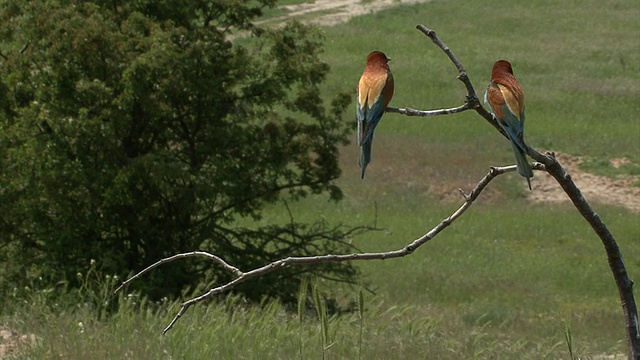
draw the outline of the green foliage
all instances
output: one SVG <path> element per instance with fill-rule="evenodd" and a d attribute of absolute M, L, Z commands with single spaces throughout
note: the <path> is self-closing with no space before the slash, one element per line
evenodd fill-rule
<path fill-rule="evenodd" d="M 346 141 L 347 127 L 341 116 L 350 99 L 339 94 L 327 108 L 318 90 L 330 68 L 319 59 L 323 41 L 316 30 L 295 22 L 271 31 L 254 27 L 251 22 L 274 0 L 193 2 L 187 1 L 83 2 L 55 1 L 35 2 L 5 1 L 1 6 L 0 37 L 5 44 L 0 73 L 0 238 L 9 267 L 0 280 L 9 284 L 32 277 L 67 281 L 70 286 L 80 286 L 76 272 L 87 273 L 89 260 L 94 258 L 104 273 L 125 276 L 173 253 L 196 250 L 212 251 L 243 269 L 258 266 L 281 255 L 306 255 L 347 249 L 342 227 L 331 228 L 325 223 L 298 223 L 249 229 L 235 226 L 238 218 L 260 219 L 263 207 L 282 198 L 297 199 L 324 192 L 334 201 L 343 197 L 334 180 L 339 176 L 338 146 Z M 204 274 L 210 282 L 226 281 L 230 275 L 204 271 L 211 267 L 201 262 L 181 262 L 156 270 L 145 280 L 147 292 L 155 298 L 178 293 L 184 287 L 204 279 L 193 275 Z M 259 299 L 266 294 L 294 302 L 299 275 L 308 270 L 283 272 L 240 289 L 248 298 Z M 315 268 L 319 273 L 343 280 L 351 280 L 355 269 L 343 264 Z M 241 47 L 231 40 L 240 29 L 256 40 L 256 47 Z"/>
<path fill-rule="evenodd" d="M 375 295 L 367 296 L 364 328 L 360 326 L 360 312 L 329 317 L 335 341 L 327 352 L 328 358 L 407 358 L 462 359 L 569 359 L 565 336 L 566 324 L 570 324 L 574 356 L 585 358 L 625 358 L 625 339 L 619 300 L 600 242 L 571 205 L 534 204 L 522 198 L 521 178 L 505 176 L 495 180 L 469 212 L 437 238 L 404 259 L 363 262 L 357 264 Z M 637 22 L 640 3 L 628 0 L 603 3 L 593 0 L 579 3 L 542 0 L 509 3 L 493 0 L 479 2 L 448 0 L 402 7 L 353 19 L 350 23 L 323 29 L 329 44 L 323 56 L 333 69 L 325 86 L 332 92 L 354 88 L 363 65 L 361 56 L 374 47 L 389 50 L 398 86 L 393 105 L 429 108 L 461 104 L 465 92 L 447 58 L 412 27 L 420 22 L 436 30 L 463 61 L 475 85 L 481 88 L 488 80 L 490 66 L 497 57 L 519 58 L 517 71 L 527 94 L 528 136 L 533 147 L 609 159 L 627 157 L 638 164 L 638 64 Z M 354 145 L 343 149 L 344 176 L 337 181 L 346 198 L 335 204 L 318 195 L 290 203 L 288 211 L 281 202 L 268 208 L 259 220 L 242 219 L 257 226 L 289 222 L 290 212 L 299 220 L 353 221 L 368 222 L 375 218 L 385 230 L 352 239 L 364 251 L 399 249 L 454 211 L 461 200 L 457 188 L 469 189 L 492 166 L 512 161 L 508 143 L 471 113 L 433 119 L 406 118 L 388 113 L 377 131 L 378 152 L 368 181 L 359 181 Z M 320 324 L 314 315 L 302 319 L 277 302 L 251 306 L 234 297 L 193 307 L 166 336 L 158 336 L 181 306 L 178 302 L 140 304 L 132 295 L 108 321 L 98 322 L 85 305 L 76 311 L 42 308 L 35 297 L 20 310 L 0 322 L 24 334 L 36 333 L 41 339 L 35 347 L 17 358 L 45 358 L 54 354 L 70 359 L 103 358 L 293 358 L 297 352 L 302 359 L 322 357 Z M 638 214 L 619 207 L 591 203 L 618 240 L 631 278 L 637 281 L 640 265 Z M 606 84 L 624 79 L 622 96 L 597 96 L 603 76 Z M 618 58 L 607 55 L 617 47 L 628 71 L 602 64 Z M 574 77 L 583 82 L 579 95 L 561 89 L 575 85 Z M 341 292 L 348 298 L 356 297 L 352 290 Z M 583 45 L 596 51 L 581 51 Z"/>

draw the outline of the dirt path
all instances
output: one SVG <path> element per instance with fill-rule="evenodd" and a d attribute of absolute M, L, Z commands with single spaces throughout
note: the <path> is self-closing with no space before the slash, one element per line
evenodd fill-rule
<path fill-rule="evenodd" d="M 279 22 L 293 18 L 300 20 L 304 22 L 327 26 L 333 25 L 347 21 L 353 17 L 377 11 L 394 6 L 427 2 L 431 0 L 378 0 L 374 1 L 352 0 L 317 0 L 302 4 L 281 6 L 278 8 L 288 10 L 287 14 L 262 21 L 265 22 Z"/>
<path fill-rule="evenodd" d="M 316 0 L 305 4 L 280 6 L 289 12 L 285 15 L 267 19 L 257 23 L 279 22 L 293 17 L 305 22 L 325 26 L 329 26 L 348 21 L 352 17 L 382 10 L 393 6 L 427 2 L 431 0 L 380 0 L 374 1 L 352 0 Z M 565 169 L 572 177 L 588 201 L 619 205 L 627 208 L 636 213 L 640 213 L 640 187 L 632 185 L 639 180 L 639 176 L 631 176 L 615 180 L 581 171 L 579 166 L 582 159 L 568 155 L 557 155 L 558 159 Z M 550 175 L 542 173 L 537 173 L 532 185 L 533 189 L 528 197 L 529 200 L 539 202 L 558 202 L 569 201 L 566 195 Z M 15 355 L 20 348 L 35 343 L 37 340 L 34 334 L 21 335 L 11 330 L 0 328 L 0 359 L 9 356 Z M 618 355 L 604 355 L 602 359 L 618 358 Z M 621 159 L 611 161 L 615 166 Z"/>
<path fill-rule="evenodd" d="M 280 22 L 291 18 L 295 18 L 308 23 L 312 23 L 324 26 L 329 26 L 348 21 L 352 17 L 374 12 L 397 5 L 427 2 L 431 0 L 380 0 L 374 1 L 352 0 L 316 0 L 303 4 L 282 6 L 279 8 L 287 10 L 287 14 L 267 20 L 268 21 Z M 579 166 L 582 160 L 578 157 L 573 157 L 569 155 L 558 155 L 558 159 L 572 177 L 588 201 L 618 205 L 629 209 L 635 212 L 640 212 L 640 187 L 632 185 L 640 179 L 636 176 L 614 179 L 588 173 L 580 170 Z M 570 201 L 566 195 L 550 175 L 540 173 L 534 180 L 534 188 L 528 197 L 530 201 L 543 202 L 559 202 Z M 616 167 L 616 159 L 611 161 Z"/>

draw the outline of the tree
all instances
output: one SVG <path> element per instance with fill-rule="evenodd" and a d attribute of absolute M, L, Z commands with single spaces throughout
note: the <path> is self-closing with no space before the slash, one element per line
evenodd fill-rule
<path fill-rule="evenodd" d="M 35 276 L 76 285 L 76 273 L 86 271 L 92 258 L 105 273 L 123 276 L 169 254 L 197 249 L 219 253 L 240 264 L 254 266 L 290 253 L 302 255 L 345 251 L 349 246 L 345 239 L 354 229 L 322 223 L 308 224 L 295 222 L 258 228 L 237 227 L 238 218 L 259 219 L 263 208 L 281 199 L 293 199 L 325 192 L 330 200 L 339 200 L 343 194 L 333 181 L 339 176 L 338 146 L 346 142 L 349 125 L 341 117 L 350 100 L 346 95 L 337 96 L 328 109 L 320 98 L 320 87 L 329 69 L 319 58 L 322 48 L 319 32 L 295 22 L 278 29 L 262 29 L 251 24 L 265 6 L 273 6 L 276 0 L 236 1 L 50 1 L 26 3 L 10 0 L 0 4 L 0 37 L 6 46 L 0 49 L 0 238 L 7 267 L 1 281 L 19 282 Z M 193 274 L 205 274 L 214 282 L 227 281 L 229 277 L 193 261 L 174 265 L 154 274 L 144 288 L 155 298 L 175 294 L 200 279 Z M 261 285 L 237 289 L 249 298 L 258 299 L 266 295 L 292 301 L 302 272 L 299 268 L 263 281 Z M 329 264 L 313 272 L 348 282 L 356 272 L 351 265 Z"/>
<path fill-rule="evenodd" d="M 168 262 L 187 257 L 205 257 L 218 264 L 235 277 L 232 281 L 218 284 L 200 295 L 183 302 L 181 308 L 162 333 L 169 331 L 190 307 L 214 296 L 230 290 L 250 280 L 267 275 L 279 269 L 294 266 L 320 266 L 327 263 L 339 263 L 360 260 L 383 260 L 403 257 L 413 254 L 416 249 L 434 238 L 464 214 L 472 205 L 494 178 L 508 172 L 517 170 L 517 165 L 503 167 L 492 167 L 489 171 L 469 193 L 459 189 L 464 201 L 462 205 L 449 216 L 423 235 L 400 248 L 395 250 L 365 253 L 329 254 L 302 257 L 290 255 L 245 271 L 215 254 L 195 252 L 175 255 L 158 261 L 125 281 L 115 290 L 118 291 L 143 275 Z M 576 209 L 598 236 L 604 246 L 611 271 L 618 290 L 625 321 L 629 359 L 638 359 L 640 355 L 640 329 L 638 321 L 638 312 L 633 291 L 633 282 L 629 277 L 619 248 L 615 239 L 604 223 L 582 195 L 580 190 L 556 158 L 554 153 L 550 152 L 543 154 L 527 146 L 527 154 L 537 161 L 530 165 L 533 170 L 545 171 L 557 181 L 572 202 Z M 482 105 L 462 63 L 448 46 L 437 36 L 436 32 L 423 25 L 416 25 L 418 29 L 446 54 L 458 71 L 458 78 L 464 85 L 467 91 L 464 103 L 458 107 L 432 110 L 418 110 L 410 108 L 387 108 L 386 112 L 394 112 L 409 116 L 435 116 L 448 115 L 473 110 L 504 136 L 507 136 L 493 115 L 488 112 Z"/>

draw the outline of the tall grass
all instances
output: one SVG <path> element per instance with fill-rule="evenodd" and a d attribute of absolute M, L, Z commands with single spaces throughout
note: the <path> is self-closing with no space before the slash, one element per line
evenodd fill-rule
<path fill-rule="evenodd" d="M 329 314 L 318 307 L 324 302 L 316 287 L 316 317 L 304 311 L 309 284 L 301 284 L 298 312 L 273 302 L 252 306 L 235 297 L 221 297 L 209 303 L 192 307 L 166 336 L 159 335 L 181 305 L 177 302 L 151 304 L 132 296 L 122 298 L 119 309 L 106 318 L 97 318 L 92 302 L 60 299 L 56 305 L 44 300 L 47 291 L 30 290 L 32 295 L 17 299 L 0 320 L 0 324 L 23 333 L 35 333 L 40 341 L 16 358 L 117 359 L 213 358 L 222 359 L 358 358 L 369 359 L 539 359 L 613 355 L 625 352 L 623 320 L 616 289 L 599 239 L 569 204 L 535 204 L 524 199 L 524 183 L 516 175 L 497 178 L 467 214 L 435 239 L 404 259 L 358 263 L 368 292 L 335 284 L 326 285 L 339 293 L 343 303 L 358 303 L 358 311 L 341 315 Z M 420 22 L 435 30 L 465 64 L 477 91 L 482 92 L 494 61 L 503 57 L 513 62 L 516 75 L 525 89 L 527 105 L 526 140 L 532 147 L 590 157 L 592 169 L 606 169 L 610 158 L 626 157 L 635 163 L 615 174 L 635 174 L 640 160 L 640 27 L 640 3 L 631 0 L 564 2 L 540 0 L 527 2 L 438 0 L 357 17 L 346 24 L 323 29 L 328 44 L 324 57 L 333 67 L 324 91 L 328 94 L 354 88 L 369 50 L 383 50 L 393 59 L 391 64 L 396 80 L 396 94 L 390 106 L 431 109 L 462 104 L 465 92 L 450 61 L 413 27 Z M 371 166 L 364 181 L 359 180 L 354 144 L 343 149 L 341 163 L 345 175 L 337 181 L 347 195 L 344 201 L 334 204 L 317 195 L 288 206 L 299 221 L 323 218 L 332 223 L 374 224 L 384 229 L 351 239 L 364 252 L 397 249 L 430 229 L 459 205 L 458 186 L 468 190 L 491 166 L 513 163 L 510 145 L 482 120 L 470 113 L 436 118 L 409 118 L 387 113 L 377 130 Z M 618 207 L 593 204 L 618 241 L 632 280 L 640 277 L 640 229 L 638 215 Z M 256 225 L 288 221 L 288 212 L 283 205 L 274 205 Z M 104 299 L 104 293 L 94 290 L 94 297 Z M 354 121 L 349 113 L 344 121 Z"/>
<path fill-rule="evenodd" d="M 378 301 L 368 301 L 366 316 L 371 319 L 363 329 L 355 314 L 326 317 L 326 324 L 316 318 L 306 320 L 300 325 L 294 313 L 273 301 L 259 306 L 249 306 L 236 298 L 227 298 L 222 301 L 195 308 L 187 314 L 180 324 L 164 337 L 159 331 L 180 307 L 178 303 L 157 304 L 126 302 L 109 321 L 97 321 L 89 309 L 81 307 L 69 312 L 54 314 L 42 308 L 16 313 L 15 317 L 2 319 L 5 325 L 21 332 L 36 330 L 37 341 L 17 354 L 16 359 L 38 358 L 91 359 L 194 359 L 209 358 L 232 359 L 285 359 L 296 358 L 300 349 L 297 335 L 302 334 L 302 358 L 364 358 L 369 359 L 424 358 L 427 353 L 429 358 L 480 358 L 524 356 L 536 358 L 556 345 L 545 340 L 535 341 L 520 340 L 513 343 L 491 330 L 489 323 L 480 319 L 471 326 L 464 324 L 471 329 L 460 337 L 459 319 L 435 315 L 427 316 L 411 306 L 390 306 Z M 324 328 L 328 330 L 332 340 L 329 347 L 325 342 Z M 358 346 L 360 328 L 363 332 L 363 347 Z"/>

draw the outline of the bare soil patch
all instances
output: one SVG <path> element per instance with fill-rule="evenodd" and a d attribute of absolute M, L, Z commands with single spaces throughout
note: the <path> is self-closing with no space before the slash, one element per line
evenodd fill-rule
<path fill-rule="evenodd" d="M 468 158 L 473 149 L 461 146 L 456 155 L 452 155 L 449 148 L 413 139 L 405 139 L 401 141 L 392 138 L 378 137 L 374 143 L 373 158 L 365 179 L 368 187 L 380 191 L 387 189 L 402 189 L 408 192 L 418 194 L 429 194 L 447 202 L 458 202 L 462 200 L 458 188 L 468 191 L 473 188 L 489 168 L 485 161 L 474 162 Z M 640 213 L 640 187 L 636 185 L 640 180 L 640 176 L 627 175 L 614 178 L 593 174 L 581 169 L 582 157 L 563 154 L 556 154 L 557 159 L 571 177 L 590 204 L 607 204 L 623 207 L 635 213 Z M 532 181 L 532 191 L 526 190 L 525 195 L 527 200 L 532 202 L 561 203 L 570 201 L 558 183 L 545 172 L 537 171 Z M 346 177 L 359 177 L 360 171 L 356 163 L 357 155 L 357 146 L 353 143 L 341 149 L 341 166 Z M 483 191 L 482 197 L 483 201 L 498 201 L 506 195 L 495 181 Z M 613 166 L 629 164 L 630 160 L 626 159 L 609 159 Z M 526 188 L 526 182 L 513 172 L 511 177 L 517 177 L 522 187 Z"/>
<path fill-rule="evenodd" d="M 634 212 L 640 212 L 640 187 L 632 185 L 639 180 L 637 176 L 630 176 L 613 179 L 604 176 L 600 176 L 580 170 L 581 158 L 569 155 L 559 154 L 558 159 L 565 169 L 569 173 L 588 201 L 622 206 Z M 352 17 L 374 12 L 397 5 L 420 3 L 427 2 L 431 0 L 378 0 L 374 1 L 352 0 L 317 0 L 301 4 L 280 6 L 289 12 L 285 15 L 267 20 L 277 22 L 292 18 L 298 18 L 303 21 L 325 26 L 329 26 L 348 21 Z M 569 200 L 565 193 L 553 178 L 545 173 L 537 172 L 532 184 L 533 190 L 526 196 L 530 201 L 539 202 L 564 202 Z M 458 193 L 450 189 L 462 184 L 448 183 L 439 190 L 444 194 Z M 617 167 L 631 162 L 627 159 L 611 159 L 612 164 Z M 411 187 L 414 182 L 408 182 L 407 186 Z M 435 192 L 432 187 L 429 192 Z M 414 165 L 409 167 L 415 169 Z"/>
<path fill-rule="evenodd" d="M 572 178 L 585 197 L 590 202 L 596 202 L 621 206 L 626 208 L 636 213 L 640 212 L 640 187 L 633 185 L 639 180 L 637 176 L 627 176 L 614 179 L 589 173 L 581 170 L 579 167 L 582 161 L 580 157 L 562 154 L 555 154 L 558 160 Z M 532 181 L 533 190 L 528 194 L 528 199 L 537 202 L 560 202 L 569 201 L 567 196 L 555 180 L 548 174 L 541 172 L 536 172 L 534 179 Z M 630 160 L 624 158 L 622 159 L 610 159 L 611 163 L 616 167 L 630 163 Z"/>
<path fill-rule="evenodd" d="M 374 1 L 352 0 L 316 0 L 311 2 L 301 4 L 280 6 L 279 8 L 289 11 L 286 15 L 269 19 L 265 21 L 279 22 L 293 18 L 297 18 L 304 22 L 327 26 L 333 25 L 347 21 L 353 17 L 369 13 L 376 12 L 389 7 L 402 5 L 427 2 L 431 0 L 378 0 Z"/>
<path fill-rule="evenodd" d="M 8 358 L 16 355 L 20 350 L 33 344 L 37 341 L 36 335 L 32 334 L 21 334 L 11 329 L 4 328 L 0 328 L 0 359 Z"/>

